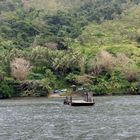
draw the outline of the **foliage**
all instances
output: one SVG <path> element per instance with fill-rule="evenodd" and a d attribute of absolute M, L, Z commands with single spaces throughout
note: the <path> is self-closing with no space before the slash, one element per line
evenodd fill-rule
<path fill-rule="evenodd" d="M 30 62 L 22 58 L 14 58 L 14 60 L 12 60 L 11 64 L 10 62 L 11 72 L 12 76 L 18 80 L 25 80 L 31 68 L 30 63 Z"/>
<path fill-rule="evenodd" d="M 10 98 L 10 97 L 14 95 L 14 89 L 11 79 L 6 78 L 8 79 L 4 78 L 6 79 L 1 79 L 0 84 L 0 99 Z"/>
<path fill-rule="evenodd" d="M 52 41 L 57 42 L 62 42 L 66 38 L 70 38 L 74 39 L 81 35 L 82 32 L 85 26 L 89 23 L 93 21 L 98 22 L 102 22 L 105 20 L 113 19 L 117 16 L 121 14 L 123 11 L 123 5 L 130 3 L 127 1 L 120 0 L 117 2 L 112 1 L 114 0 L 107 0 L 87 1 L 81 2 L 81 7 L 78 7 L 71 12 L 63 12 L 59 10 L 54 14 L 47 14 L 41 10 L 37 10 L 33 8 L 28 7 L 26 10 L 25 5 L 26 2 L 18 0 L 17 1 L 11 0 L 7 0 L 9 1 L 4 1 L 0 2 L 2 3 L 1 11 L 3 11 L 0 17 L 1 21 L 0 27 L 1 37 L 6 39 L 7 40 L 12 40 L 15 46 L 22 47 L 22 48 L 37 45 L 43 45 L 48 42 Z M 98 37 L 102 36 L 102 33 L 95 33 Z M 5 6 L 10 8 L 6 9 L 3 9 Z M 134 1 L 131 3 L 135 3 Z"/>
<path fill-rule="evenodd" d="M 90 89 L 91 90 L 97 94 L 95 95 L 115 95 L 115 94 L 119 95 L 123 94 L 127 94 L 127 87 L 129 84 L 129 82 L 125 80 L 121 74 L 117 71 L 112 72 L 110 75 L 109 73 L 104 76 L 99 76 L 95 78 L 93 82 L 94 82 L 94 86 L 89 87 Z"/>
<path fill-rule="evenodd" d="M 42 0 L 41 4 L 38 0 L 25 1 L 17 0 L 2 0 L 0 3 L 0 78 L 0 91 L 1 97 L 5 98 L 17 95 L 26 96 L 47 96 L 49 92 L 55 89 L 63 87 L 63 88 L 68 87 L 72 84 L 85 86 L 90 90 L 94 92 L 98 95 L 133 94 L 137 94 L 140 90 L 139 86 L 140 64 L 140 51 L 139 47 L 140 39 L 140 34 L 139 30 L 140 18 L 139 14 L 140 10 L 139 0 L 116 0 L 118 1 L 110 0 L 74 0 L 68 1 L 60 0 L 59 2 L 55 0 L 45 2 Z M 15 80 L 9 80 L 14 76 Z"/>
<path fill-rule="evenodd" d="M 14 84 L 14 86 L 15 94 L 19 96 L 25 97 L 32 96 L 30 97 L 39 96 L 37 97 L 44 96 L 48 96 L 49 92 L 48 87 L 44 86 L 39 80 L 33 80 L 35 81 L 28 80 L 30 81 L 20 81 L 22 82 L 16 81 Z"/>
<path fill-rule="evenodd" d="M 72 84 L 81 85 L 86 86 L 92 84 L 92 79 L 93 77 L 89 75 L 86 74 L 82 75 L 78 75 L 71 73 L 66 77 L 66 81 Z"/>
<path fill-rule="evenodd" d="M 38 97 L 44 96 L 48 96 L 50 88 L 49 90 L 49 88 L 46 84 L 45 86 L 41 83 L 43 82 L 37 82 L 33 84 L 33 91 L 32 91 L 35 95 L 36 96 L 40 96 Z M 30 92 L 31 92 L 31 91 L 30 90 Z"/>
<path fill-rule="evenodd" d="M 81 57 L 81 53 L 77 50 L 75 49 L 64 51 L 57 51 L 59 50 L 54 51 L 47 48 L 39 47 L 38 47 L 31 49 L 31 53 L 30 51 L 29 58 L 30 60 L 36 68 L 36 70 L 39 69 L 43 72 L 44 71 L 48 68 L 55 72 L 54 73 L 58 74 L 63 75 L 72 71 L 80 71 L 80 69 L 79 62 Z"/>

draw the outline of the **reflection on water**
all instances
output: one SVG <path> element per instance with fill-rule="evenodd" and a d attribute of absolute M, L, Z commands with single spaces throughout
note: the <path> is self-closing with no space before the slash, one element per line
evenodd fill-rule
<path fill-rule="evenodd" d="M 7 100 L 0 100 L 0 140 L 140 140 L 140 96 L 125 96 L 121 97 L 95 97 L 96 105 L 92 107 L 79 107 L 63 106 L 63 99 L 48 99 L 44 98 L 34 99 Z"/>

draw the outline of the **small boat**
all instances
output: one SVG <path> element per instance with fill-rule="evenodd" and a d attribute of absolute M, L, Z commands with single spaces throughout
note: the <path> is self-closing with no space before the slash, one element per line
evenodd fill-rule
<path fill-rule="evenodd" d="M 73 100 L 71 95 L 70 100 L 67 96 L 66 99 L 64 99 L 64 105 L 78 106 L 93 106 L 95 104 L 94 99 L 91 99 L 88 95 L 87 93 L 86 96 L 87 94 L 86 100 Z"/>

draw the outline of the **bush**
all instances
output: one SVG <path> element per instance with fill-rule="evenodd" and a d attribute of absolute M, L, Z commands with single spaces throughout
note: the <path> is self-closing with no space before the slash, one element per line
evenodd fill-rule
<path fill-rule="evenodd" d="M 106 72 L 112 71 L 114 67 L 115 63 L 115 59 L 112 54 L 111 54 L 106 51 L 100 51 L 102 52 L 98 53 L 92 63 L 91 68 L 87 71 L 89 71 L 94 75 L 98 75 L 103 73 Z"/>
<path fill-rule="evenodd" d="M 65 79 L 66 79 L 67 82 L 73 84 L 77 84 L 75 83 L 76 77 L 78 75 L 76 75 L 72 73 L 71 73 L 67 75 Z"/>
<path fill-rule="evenodd" d="M 37 80 L 39 81 L 35 80 L 37 81 L 26 81 L 25 83 L 25 81 L 14 83 L 14 87 L 16 88 L 14 88 L 16 96 L 18 93 L 18 96 L 22 96 L 24 97 L 29 96 L 33 97 L 38 96 L 48 96 L 49 92 L 48 88 L 41 83 L 41 81 Z"/>
<path fill-rule="evenodd" d="M 49 92 L 49 87 L 45 85 L 40 82 L 36 82 L 38 83 L 34 83 L 33 88 L 33 92 L 35 95 L 36 96 L 42 97 L 43 96 L 48 96 Z"/>
<path fill-rule="evenodd" d="M 12 97 L 12 96 L 14 92 L 13 85 L 12 87 L 11 83 L 8 83 L 10 82 L 5 80 L 1 82 L 0 83 L 0 98 L 4 99 Z"/>
<path fill-rule="evenodd" d="M 115 71 L 110 74 L 108 73 L 104 76 L 99 76 L 95 78 L 97 79 L 94 79 L 94 85 L 89 86 L 89 90 L 96 93 L 94 94 L 97 95 L 121 95 L 130 93 L 130 83 L 125 79 L 123 77 L 121 73 L 117 71 Z"/>
<path fill-rule="evenodd" d="M 11 65 L 11 72 L 12 76 L 18 80 L 22 80 L 21 81 L 26 79 L 27 76 L 30 70 L 31 69 L 30 62 L 22 58 L 16 58 L 11 62 L 10 67 Z"/>

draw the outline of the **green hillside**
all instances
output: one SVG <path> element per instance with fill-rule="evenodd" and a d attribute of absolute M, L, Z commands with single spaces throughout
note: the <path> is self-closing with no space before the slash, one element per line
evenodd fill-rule
<path fill-rule="evenodd" d="M 137 5 L 127 10 L 118 18 L 114 20 L 111 20 L 105 21 L 101 24 L 93 23 L 86 27 L 86 28 L 78 38 L 77 40 L 81 46 L 87 46 L 84 48 L 90 48 L 92 49 L 99 48 L 101 49 L 108 48 L 108 50 L 113 51 L 127 53 L 129 52 L 128 46 L 132 46 L 132 48 L 130 48 L 130 53 L 132 50 L 133 49 L 138 51 L 139 49 L 139 44 L 138 40 L 139 36 L 140 14 L 139 16 L 140 9 L 140 5 Z"/>
<path fill-rule="evenodd" d="M 140 90 L 139 84 L 140 84 L 140 27 L 140 9 L 139 0 L 120 0 L 116 1 L 112 0 L 88 0 L 90 1 L 82 0 L 71 1 L 69 0 L 54 0 L 50 1 L 44 0 L 40 2 L 37 0 L 24 1 L 18 0 L 8 0 L 4 1 L 0 1 L 0 98 L 5 98 L 13 96 L 46 96 L 55 89 L 70 87 L 73 83 L 79 87 L 84 86 L 90 91 L 97 95 L 108 95 L 139 94 Z"/>
<path fill-rule="evenodd" d="M 140 10 L 140 6 L 138 5 L 126 11 L 118 18 L 114 20 L 106 21 L 101 24 L 92 24 L 86 27 L 82 34 L 79 38 L 86 38 L 84 43 L 88 43 L 91 45 L 105 45 L 123 43 L 129 43 L 136 42 L 136 37 L 139 29 L 140 21 L 140 16 L 139 14 Z"/>
<path fill-rule="evenodd" d="M 30 6 L 33 7 L 37 8 L 38 9 L 43 9 L 47 11 L 51 11 L 53 12 L 59 10 L 65 11 L 70 10 L 74 8 L 80 7 L 80 6 L 84 4 L 84 0 L 50 0 L 52 1 L 48 0 L 42 0 L 40 3 L 40 0 L 30 0 L 29 3 Z"/>
<path fill-rule="evenodd" d="M 59 10 L 64 11 L 70 10 L 75 8 L 79 8 L 79 7 L 84 5 L 85 4 L 89 3 L 94 4 L 96 5 L 96 3 L 99 7 L 105 4 L 105 3 L 109 3 L 108 4 L 113 2 L 116 3 L 122 4 L 122 3 L 127 5 L 128 7 L 129 3 L 131 5 L 133 3 L 138 4 L 139 2 L 139 0 L 130 0 L 132 1 L 126 0 L 119 0 L 116 2 L 112 0 L 108 1 L 102 0 L 98 1 L 100 0 L 50 0 L 52 1 L 48 0 L 42 0 L 40 3 L 40 0 L 28 0 L 29 5 L 32 7 L 34 7 L 38 9 L 43 9 L 47 11 L 55 11 Z M 124 6 L 125 8 L 125 5 Z"/>

